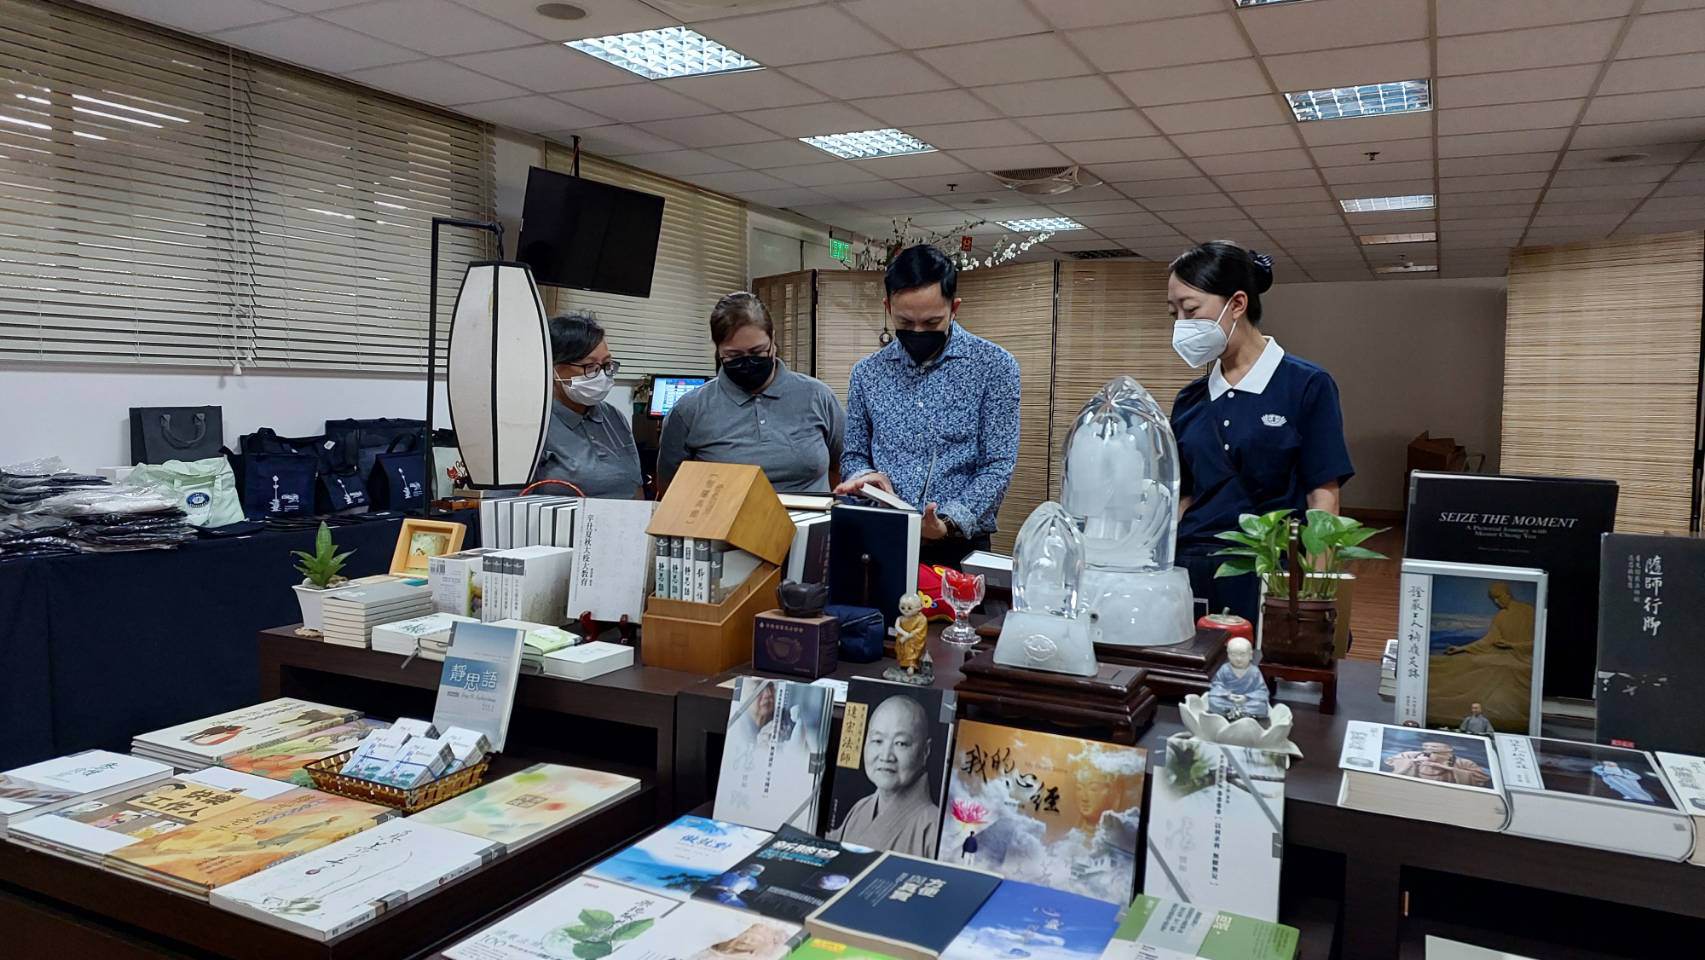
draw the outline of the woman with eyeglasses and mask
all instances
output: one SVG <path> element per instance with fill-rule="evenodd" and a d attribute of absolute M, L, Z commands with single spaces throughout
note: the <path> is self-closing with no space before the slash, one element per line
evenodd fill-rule
<path fill-rule="evenodd" d="M 762 302 L 753 293 L 739 292 L 722 297 L 711 313 L 709 326 L 719 369 L 717 377 L 678 400 L 663 424 L 657 466 L 659 497 L 683 461 L 691 460 L 758 465 L 778 492 L 827 493 L 839 481 L 838 470 L 845 424 L 844 411 L 831 390 L 819 380 L 790 370 L 776 355 L 771 320 Z"/>
<path fill-rule="evenodd" d="M 603 328 L 588 314 L 572 313 L 551 318 L 548 324 L 553 356 L 554 402 L 544 452 L 535 480 L 563 480 L 575 484 L 588 498 L 635 499 L 643 497 L 643 481 L 636 443 L 629 422 L 607 399 L 621 365 L 611 358 Z"/>

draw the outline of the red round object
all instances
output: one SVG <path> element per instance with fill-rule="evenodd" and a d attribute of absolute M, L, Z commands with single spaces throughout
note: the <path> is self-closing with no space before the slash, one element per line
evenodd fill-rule
<path fill-rule="evenodd" d="M 1240 636 L 1254 643 L 1254 629 L 1250 621 L 1238 615 L 1227 613 L 1220 614 L 1208 614 L 1200 618 L 1197 622 L 1198 629 L 1215 629 L 1227 631 L 1230 638 Z"/>

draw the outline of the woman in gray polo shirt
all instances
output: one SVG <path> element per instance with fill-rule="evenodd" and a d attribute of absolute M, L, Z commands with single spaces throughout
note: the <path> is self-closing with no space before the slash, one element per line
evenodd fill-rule
<path fill-rule="evenodd" d="M 549 328 L 553 358 L 553 408 L 544 451 L 535 479 L 565 480 L 574 484 L 589 498 L 632 499 L 643 497 L 643 482 L 637 448 L 629 422 L 607 398 L 621 365 L 611 357 L 602 327 L 589 314 L 571 313 L 550 319 Z"/>
<path fill-rule="evenodd" d="M 758 465 L 778 492 L 826 493 L 837 484 L 845 420 L 843 408 L 831 390 L 819 380 L 790 370 L 775 355 L 772 323 L 764 305 L 753 293 L 741 292 L 723 296 L 711 313 L 709 325 L 719 368 L 718 376 L 677 401 L 662 426 L 657 471 L 659 497 L 683 461 L 690 460 Z"/>

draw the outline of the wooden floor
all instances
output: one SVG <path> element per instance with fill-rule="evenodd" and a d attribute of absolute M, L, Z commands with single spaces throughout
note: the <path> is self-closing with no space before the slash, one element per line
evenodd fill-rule
<path fill-rule="evenodd" d="M 1402 522 L 1377 524 L 1391 526 L 1390 530 L 1371 539 L 1364 545 L 1385 555 L 1391 559 L 1375 561 L 1360 561 L 1350 564 L 1350 569 L 1357 577 L 1351 614 L 1351 628 L 1354 641 L 1348 655 L 1350 659 L 1379 660 L 1386 640 L 1396 637 L 1401 560 L 1404 544 Z"/>

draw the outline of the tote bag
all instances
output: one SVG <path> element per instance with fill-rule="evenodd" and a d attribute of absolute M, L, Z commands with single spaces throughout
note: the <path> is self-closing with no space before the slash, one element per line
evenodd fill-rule
<path fill-rule="evenodd" d="M 335 459 L 338 464 L 355 467 L 363 478 L 368 476 L 378 455 L 393 450 L 421 450 L 424 441 L 425 425 L 423 420 L 392 418 L 329 420 L 325 423 L 326 439 L 335 449 Z M 409 445 L 400 447 L 391 446 L 400 438 L 406 438 Z"/>
<path fill-rule="evenodd" d="M 250 518 L 257 518 L 312 514 L 315 509 L 319 467 L 317 459 L 310 453 L 247 453 L 230 457 L 236 467 L 243 512 Z"/>
<path fill-rule="evenodd" d="M 138 464 L 127 477 L 127 483 L 136 486 L 147 486 L 176 503 L 186 514 L 188 524 L 198 527 L 218 527 L 242 521 L 244 517 L 232 468 L 223 456 L 217 456 L 196 461 L 171 460 L 161 464 Z"/>
<path fill-rule="evenodd" d="M 130 408 L 130 449 L 133 464 L 160 464 L 174 460 L 194 462 L 218 457 L 223 444 L 222 414 L 219 406 L 197 407 L 144 407 Z"/>
<path fill-rule="evenodd" d="M 372 470 L 368 476 L 367 490 L 374 508 L 386 510 L 408 510 L 421 508 L 427 500 L 425 453 L 415 449 L 398 452 L 394 448 L 410 441 L 409 437 L 396 437 L 387 451 L 376 456 Z"/>

